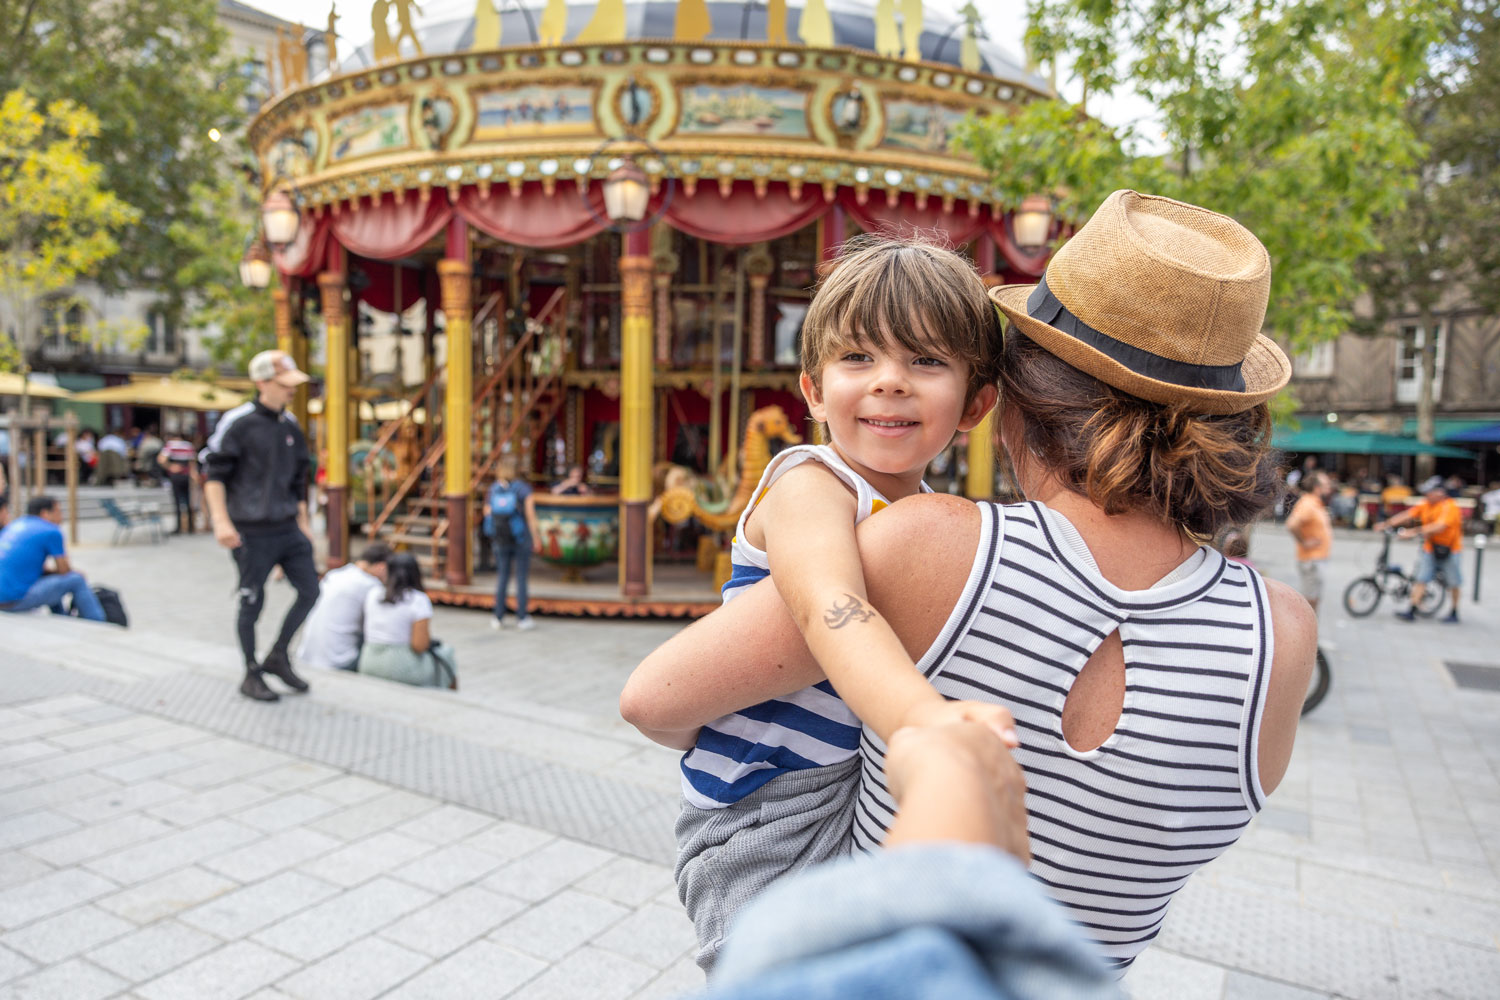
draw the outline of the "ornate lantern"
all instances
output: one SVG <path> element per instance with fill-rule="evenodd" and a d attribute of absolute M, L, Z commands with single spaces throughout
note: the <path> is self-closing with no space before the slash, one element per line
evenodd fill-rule
<path fill-rule="evenodd" d="M 1052 221 L 1051 200 L 1043 195 L 1032 195 L 1025 198 L 1013 215 L 1012 222 L 1014 236 L 1016 244 L 1025 249 L 1039 249 L 1046 245 Z"/>
<path fill-rule="evenodd" d="M 606 215 L 613 222 L 636 223 L 646 218 L 650 190 L 647 176 L 631 157 L 623 158 L 618 166 L 610 172 L 604 183 L 604 198 Z"/>
<path fill-rule="evenodd" d="M 243 286 L 254 289 L 263 289 L 269 286 L 272 270 L 272 258 L 266 243 L 257 236 L 249 245 L 239 263 L 239 273 Z"/>
<path fill-rule="evenodd" d="M 262 224 L 266 242 L 274 246 L 284 246 L 293 242 L 296 238 L 300 223 L 300 212 L 292 197 L 283 189 L 278 188 L 267 196 L 261 207 Z"/>

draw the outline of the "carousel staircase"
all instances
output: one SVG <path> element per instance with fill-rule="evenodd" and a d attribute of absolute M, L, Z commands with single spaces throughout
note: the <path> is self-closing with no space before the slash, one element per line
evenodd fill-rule
<path fill-rule="evenodd" d="M 477 386 L 473 395 L 471 437 L 472 471 L 468 487 L 470 525 L 476 527 L 482 515 L 483 496 L 494 479 L 494 469 L 507 450 L 518 451 L 538 439 L 566 400 L 560 365 L 553 371 L 532 363 L 539 335 L 549 322 L 560 325 L 563 320 L 564 289 L 558 289 L 499 363 L 489 373 L 476 372 Z M 365 528 L 367 535 L 414 554 L 427 579 L 442 578 L 450 539 L 442 461 L 447 447 L 440 417 L 431 423 L 431 442 L 406 477 L 391 493 L 378 513 Z M 498 310 L 499 296 L 492 296 L 475 316 L 475 331 Z M 392 440 L 407 415 L 382 428 L 372 453 Z M 414 398 L 425 398 L 432 386 L 431 379 Z"/>

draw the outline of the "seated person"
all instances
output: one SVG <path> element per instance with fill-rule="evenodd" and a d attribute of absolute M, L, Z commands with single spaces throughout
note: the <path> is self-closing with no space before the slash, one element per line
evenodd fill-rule
<path fill-rule="evenodd" d="M 433 607 L 423 588 L 419 566 L 413 554 L 403 552 L 390 555 L 386 563 L 386 583 L 384 588 L 371 590 L 364 599 L 364 643 L 358 658 L 358 672 L 418 686 L 450 686 L 452 679 L 447 657 L 441 662 L 434 653 L 430 630 Z"/>
<path fill-rule="evenodd" d="M 591 493 L 591 489 L 585 481 L 585 471 L 582 465 L 574 465 L 569 468 L 566 478 L 557 483 L 550 488 L 550 492 L 555 495 L 585 495 Z"/>
<path fill-rule="evenodd" d="M 384 543 L 376 542 L 367 546 L 355 561 L 328 572 L 322 580 L 318 598 L 303 629 L 297 654 L 299 663 L 326 669 L 352 670 L 356 668 L 362 642 L 365 598 L 371 593 L 383 591 L 386 579 L 386 562 L 392 553 Z"/>
<path fill-rule="evenodd" d="M 65 552 L 63 535 L 59 527 L 63 516 L 55 498 L 42 494 L 29 500 L 26 516 L 17 519 L 0 531 L 0 611 L 18 612 L 46 606 L 57 614 L 67 614 L 62 598 L 71 594 L 73 607 L 81 617 L 94 621 L 106 621 L 104 611 L 81 573 L 72 570 Z M 53 562 L 51 572 L 46 568 L 49 559 Z"/>

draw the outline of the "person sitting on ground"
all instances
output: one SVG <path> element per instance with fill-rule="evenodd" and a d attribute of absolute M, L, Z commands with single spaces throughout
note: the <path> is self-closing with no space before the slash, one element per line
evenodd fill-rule
<path fill-rule="evenodd" d="M 1440 569 L 1449 585 L 1452 602 L 1450 613 L 1443 619 L 1447 623 L 1458 624 L 1462 577 L 1459 554 L 1462 547 L 1463 523 L 1462 512 L 1449 494 L 1441 476 L 1433 475 L 1420 485 L 1424 501 L 1374 526 L 1376 530 L 1400 526 L 1416 520 L 1420 527 L 1402 530 L 1399 534 L 1402 538 L 1421 538 L 1423 542 L 1421 558 L 1410 596 L 1410 606 L 1404 611 L 1396 612 L 1396 617 L 1409 622 L 1416 619 L 1415 609 L 1420 606 L 1427 589 Z"/>
<path fill-rule="evenodd" d="M 882 851 L 811 868 L 772 887 L 742 911 L 717 968 L 712 996 L 716 1000 L 817 1000 L 859 997 L 926 996 L 972 1000 L 1122 1000 L 1123 994 L 1083 935 L 1024 868 L 1029 858 L 1024 774 L 992 730 L 975 722 L 904 727 L 891 737 L 885 772 L 899 809 Z"/>
<path fill-rule="evenodd" d="M 106 621 L 104 611 L 81 573 L 72 570 L 60 528 L 62 512 L 55 498 L 41 494 L 28 502 L 27 514 L 0 530 L 0 611 L 19 612 L 47 606 L 56 614 L 68 614 L 63 598 L 71 595 L 72 607 L 80 617 L 94 621 Z M 52 564 L 50 572 L 46 565 L 49 559 Z"/>
<path fill-rule="evenodd" d="M 451 679 L 433 652 L 430 626 L 434 608 L 423 588 L 419 564 L 413 554 L 402 552 L 387 557 L 385 587 L 369 590 L 364 599 L 364 644 L 358 656 L 358 672 L 417 686 L 448 687 Z"/>
<path fill-rule="evenodd" d="M 569 468 L 567 476 L 550 488 L 550 492 L 555 495 L 585 495 L 591 493 L 591 489 L 585 481 L 585 471 L 583 466 L 575 464 Z"/>
<path fill-rule="evenodd" d="M 323 575 L 318 599 L 304 626 L 297 654 L 299 661 L 305 665 L 327 669 L 356 670 L 363 638 L 365 598 L 373 592 L 383 591 L 387 576 L 386 562 L 392 556 L 389 547 L 380 541 L 365 546 L 358 559 Z"/>

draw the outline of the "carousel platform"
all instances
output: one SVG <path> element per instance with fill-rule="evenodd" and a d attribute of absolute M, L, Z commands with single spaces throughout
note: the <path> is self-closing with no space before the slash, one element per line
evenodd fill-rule
<path fill-rule="evenodd" d="M 607 562 L 586 571 L 582 582 L 565 581 L 563 571 L 540 560 L 533 560 L 529 582 L 530 602 L 534 613 L 588 617 L 663 618 L 699 618 L 721 605 L 720 597 L 710 575 L 700 572 L 692 564 L 659 564 L 654 567 L 650 594 L 635 599 L 621 595 L 616 562 Z M 494 610 L 496 577 L 495 572 L 476 572 L 470 585 L 454 587 L 435 579 L 427 581 L 426 591 L 435 603 Z M 507 605 L 514 610 L 513 583 Z"/>

